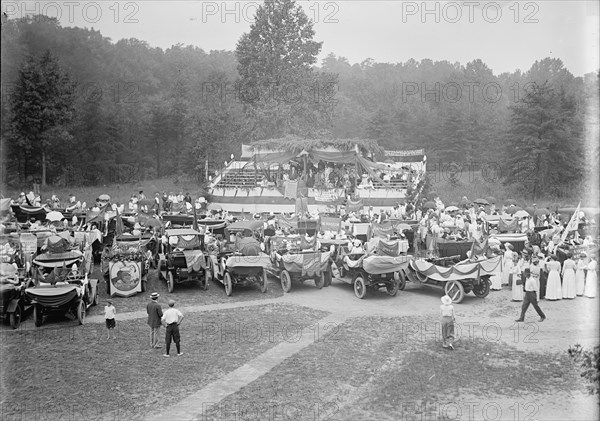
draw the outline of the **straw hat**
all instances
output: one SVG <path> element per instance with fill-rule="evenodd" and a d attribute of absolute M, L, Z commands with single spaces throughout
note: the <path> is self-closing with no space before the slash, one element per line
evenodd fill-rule
<path fill-rule="evenodd" d="M 445 296 L 441 297 L 441 302 L 445 305 L 450 305 L 452 303 L 452 299 L 447 295 L 443 295 Z"/>
<path fill-rule="evenodd" d="M 155 300 L 160 296 L 157 292 L 153 292 L 151 295 L 151 297 L 154 301 Z"/>

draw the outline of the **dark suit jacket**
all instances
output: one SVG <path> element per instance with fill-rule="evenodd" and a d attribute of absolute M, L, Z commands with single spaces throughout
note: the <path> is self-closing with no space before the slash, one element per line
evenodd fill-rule
<path fill-rule="evenodd" d="M 162 309 L 159 303 L 153 300 L 147 305 L 148 321 L 148 325 L 153 328 L 161 326 L 161 319 L 163 314 Z"/>

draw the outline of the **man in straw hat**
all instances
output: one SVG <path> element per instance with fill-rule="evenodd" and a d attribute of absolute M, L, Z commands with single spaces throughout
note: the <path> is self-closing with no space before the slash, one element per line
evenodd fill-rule
<path fill-rule="evenodd" d="M 544 313 L 541 309 L 538 304 L 537 296 L 539 289 L 539 280 L 537 277 L 533 276 L 530 268 L 525 268 L 524 271 L 525 282 L 524 287 L 524 294 L 522 307 L 521 312 L 519 319 L 514 320 L 517 322 L 523 322 L 527 309 L 531 303 L 534 307 L 534 308 L 540 317 L 539 321 L 542 322 L 547 318 Z"/>
<path fill-rule="evenodd" d="M 179 310 L 174 308 L 175 302 L 174 300 L 169 300 L 169 308 L 164 313 L 161 320 L 166 328 L 165 343 L 166 341 L 166 353 L 162 356 L 169 357 L 171 340 L 175 343 L 177 350 L 177 355 L 179 356 L 183 355 L 180 346 L 180 337 L 179 326 L 184 316 Z"/>
<path fill-rule="evenodd" d="M 442 304 L 440 306 L 441 320 L 442 338 L 443 342 L 442 347 L 447 349 L 454 350 L 453 344 L 454 336 L 454 324 L 455 320 L 454 309 L 452 303 L 452 299 L 448 295 L 444 295 L 441 299 Z"/>
<path fill-rule="evenodd" d="M 151 348 L 159 348 L 162 346 L 158 344 L 158 335 L 160 330 L 161 324 L 161 319 L 163 316 L 161 305 L 157 301 L 160 295 L 156 292 L 151 293 L 151 301 L 147 305 L 148 322 L 147 322 L 151 329 Z"/>

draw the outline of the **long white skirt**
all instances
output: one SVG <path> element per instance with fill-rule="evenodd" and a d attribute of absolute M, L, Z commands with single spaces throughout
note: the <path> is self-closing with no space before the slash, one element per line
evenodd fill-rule
<path fill-rule="evenodd" d="M 501 290 L 502 288 L 502 278 L 501 274 L 495 274 L 490 277 L 491 287 L 489 287 L 493 290 Z"/>
<path fill-rule="evenodd" d="M 562 299 L 562 289 L 560 275 L 557 270 L 550 270 L 547 281 L 545 298 L 548 300 L 558 300 Z"/>
<path fill-rule="evenodd" d="M 588 270 L 587 273 L 585 283 L 584 295 L 587 297 L 591 298 L 595 298 L 597 293 L 597 274 L 595 270 Z"/>
<path fill-rule="evenodd" d="M 576 294 L 580 296 L 584 294 L 585 282 L 585 270 L 583 269 L 577 269 L 575 276 L 576 292 Z"/>
<path fill-rule="evenodd" d="M 524 296 L 523 285 L 517 285 L 517 280 L 521 280 L 521 275 L 519 274 L 512 274 L 511 300 L 514 301 L 522 301 Z"/>
<path fill-rule="evenodd" d="M 562 297 L 564 298 L 571 299 L 576 297 L 576 290 L 575 273 L 573 269 L 566 269 L 563 276 L 562 289 Z"/>

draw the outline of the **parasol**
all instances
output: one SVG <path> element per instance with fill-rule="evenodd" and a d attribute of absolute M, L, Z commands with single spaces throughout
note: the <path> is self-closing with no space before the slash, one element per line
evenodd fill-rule
<path fill-rule="evenodd" d="M 449 212 L 457 211 L 460 209 L 456 206 L 449 206 L 444 209 Z"/>
<path fill-rule="evenodd" d="M 506 205 L 512 205 L 516 206 L 517 205 L 517 201 L 511 198 L 509 198 L 504 201 L 505 206 Z"/>
<path fill-rule="evenodd" d="M 57 211 L 51 211 L 46 215 L 46 219 L 49 221 L 54 222 L 62 220 L 64 217 L 62 213 Z"/>
<path fill-rule="evenodd" d="M 424 203 L 422 207 L 425 208 L 436 209 L 436 207 L 435 203 L 431 201 L 428 201 Z"/>
<path fill-rule="evenodd" d="M 515 212 L 513 216 L 520 218 L 529 217 L 530 215 L 527 211 L 523 210 L 519 210 Z"/>
<path fill-rule="evenodd" d="M 110 197 L 108 194 L 103 194 L 98 197 L 98 199 L 101 201 L 108 201 L 106 202 L 110 201 L 111 198 Z"/>
<path fill-rule="evenodd" d="M 497 200 L 495 197 L 491 196 L 487 197 L 486 199 L 489 203 L 494 204 L 498 201 Z"/>
<path fill-rule="evenodd" d="M 527 207 L 524 209 L 529 215 L 533 216 L 535 212 L 535 209 L 532 207 Z"/>
<path fill-rule="evenodd" d="M 212 203 L 208 205 L 207 209 L 210 210 L 221 211 L 222 209 L 222 207 L 221 206 L 217 204 Z"/>
<path fill-rule="evenodd" d="M 474 203 L 481 205 L 489 205 L 490 203 L 485 199 L 479 198 L 474 200 Z"/>
<path fill-rule="evenodd" d="M 536 210 L 535 209 L 534 215 L 539 216 L 543 215 L 550 214 L 550 213 L 549 209 L 545 208 L 541 208 Z"/>

